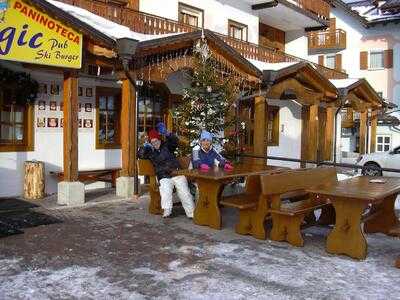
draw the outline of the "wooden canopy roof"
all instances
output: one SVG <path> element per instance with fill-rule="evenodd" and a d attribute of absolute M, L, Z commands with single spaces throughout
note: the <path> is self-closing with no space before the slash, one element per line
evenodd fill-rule
<path fill-rule="evenodd" d="M 369 83 L 366 79 L 362 78 L 355 81 L 346 86 L 341 86 L 338 88 L 340 97 L 344 106 L 350 107 L 357 111 L 364 111 L 369 108 L 374 109 L 379 109 L 383 108 L 384 103 L 382 99 Z M 338 82 L 341 80 L 337 80 L 334 82 Z"/>
<path fill-rule="evenodd" d="M 269 97 L 280 99 L 285 97 L 285 94 L 294 94 L 301 104 L 312 105 L 317 101 L 326 102 L 335 102 L 338 97 L 338 91 L 336 87 L 310 64 L 306 62 L 300 62 L 282 68 L 277 70 L 263 70 L 263 82 L 265 86 L 269 87 L 269 91 L 266 96 Z"/>

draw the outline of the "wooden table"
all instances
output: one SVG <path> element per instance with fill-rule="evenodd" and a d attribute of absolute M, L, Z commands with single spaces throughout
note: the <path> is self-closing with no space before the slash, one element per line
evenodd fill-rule
<path fill-rule="evenodd" d="M 367 233 L 379 232 L 388 234 L 391 229 L 399 225 L 399 221 L 395 215 L 394 204 L 397 196 L 400 192 L 400 178 L 382 177 L 385 183 L 371 183 L 370 179 L 377 179 L 377 177 L 362 176 L 360 177 L 355 177 L 329 185 L 322 185 L 306 190 L 318 197 L 322 197 L 332 202 L 336 212 L 336 222 L 334 228 L 328 236 L 326 248 L 327 252 L 337 254 L 345 254 L 351 257 L 359 259 L 365 259 L 367 252 L 367 244 L 361 226 L 361 222 L 364 222 L 364 232 Z M 362 215 L 368 204 L 372 204 L 369 216 L 363 220 Z"/>
<path fill-rule="evenodd" d="M 186 169 L 175 172 L 176 175 L 183 175 L 196 181 L 199 191 L 199 199 L 197 202 L 194 213 L 194 223 L 200 225 L 205 225 L 215 229 L 221 229 L 221 217 L 218 203 L 225 184 L 239 177 L 245 177 L 251 175 L 264 174 L 268 174 L 287 169 L 279 167 L 253 164 L 235 164 L 233 170 L 229 171 L 216 167 L 204 172 L 197 169 Z"/>

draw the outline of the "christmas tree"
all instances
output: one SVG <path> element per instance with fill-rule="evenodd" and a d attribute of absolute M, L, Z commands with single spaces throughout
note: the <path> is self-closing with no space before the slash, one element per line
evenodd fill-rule
<path fill-rule="evenodd" d="M 191 86 L 185 89 L 182 100 L 173 112 L 176 131 L 180 136 L 184 136 L 187 143 L 180 147 L 180 154 L 185 155 L 191 153 L 191 149 L 196 144 L 202 130 L 206 130 L 213 134 L 215 142 L 221 145 L 229 141 L 229 136 L 222 137 L 223 133 L 228 127 L 232 127 L 234 123 L 234 114 L 232 114 L 232 109 L 234 104 L 236 89 L 230 74 L 220 72 L 218 68 L 218 64 L 212 56 L 205 39 L 200 39 L 196 44 L 194 48 L 194 60 L 195 64 L 191 74 L 187 73 L 191 82 Z"/>

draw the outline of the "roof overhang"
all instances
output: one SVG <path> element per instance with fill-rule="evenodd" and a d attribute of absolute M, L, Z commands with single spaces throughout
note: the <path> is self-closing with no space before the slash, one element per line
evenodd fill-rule
<path fill-rule="evenodd" d="M 320 102 L 335 102 L 338 97 L 338 89 L 327 79 L 310 64 L 306 62 L 300 62 L 282 68 L 277 70 L 263 70 L 263 85 L 272 89 L 279 85 L 286 88 L 288 91 L 292 89 L 291 85 L 295 84 L 298 91 L 301 85 L 301 90 L 307 94 L 313 94 L 318 96 Z M 282 87 L 278 92 L 283 92 Z M 276 92 L 274 96 L 277 96 Z M 308 100 L 307 98 L 302 100 Z"/>
<path fill-rule="evenodd" d="M 261 78 L 263 73 L 242 56 L 234 49 L 209 30 L 200 30 L 193 32 L 180 34 L 139 42 L 136 52 L 137 56 L 151 55 L 180 49 L 193 47 L 194 42 L 203 37 L 206 39 L 208 44 L 212 50 L 217 52 L 228 61 L 235 65 L 236 68 L 242 72 L 250 75 L 256 78 Z"/>
<path fill-rule="evenodd" d="M 254 12 L 258 14 L 261 22 L 279 29 L 285 31 L 297 30 L 307 28 L 325 28 L 329 25 L 329 21 L 322 19 L 315 14 L 302 8 L 287 0 L 246 0 L 246 2 L 250 4 Z"/>
<path fill-rule="evenodd" d="M 352 81 L 350 83 L 349 79 L 340 79 L 331 81 L 338 87 L 340 98 L 343 100 L 342 105 L 346 106 L 358 106 L 356 107 L 352 107 L 357 109 L 364 108 L 379 109 L 383 108 L 384 104 L 382 99 L 365 78 Z M 357 100 L 362 102 L 362 106 L 360 103 L 356 104 L 353 100 Z M 347 99 L 348 103 L 345 103 Z M 346 81 L 348 83 L 346 86 Z"/>

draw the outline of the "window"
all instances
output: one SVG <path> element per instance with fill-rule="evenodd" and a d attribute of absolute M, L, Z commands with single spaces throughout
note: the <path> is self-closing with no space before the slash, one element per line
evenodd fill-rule
<path fill-rule="evenodd" d="M 0 151 L 33 151 L 33 107 L 27 104 L 18 104 L 11 100 L 13 97 L 13 91 L 9 89 L 0 89 Z"/>
<path fill-rule="evenodd" d="M 384 51 L 371 51 L 370 53 L 370 57 L 369 61 L 370 65 L 369 64 L 369 69 L 380 69 L 384 68 Z"/>
<path fill-rule="evenodd" d="M 242 24 L 231 20 L 228 20 L 228 34 L 229 36 L 239 40 L 247 41 L 248 37 L 248 29 L 247 25 Z"/>
<path fill-rule="evenodd" d="M 139 101 L 139 108 L 138 133 L 144 133 L 155 127 L 157 123 L 163 121 L 163 112 L 164 108 L 163 106 L 168 102 L 162 99 L 166 97 L 164 96 L 162 91 L 156 87 L 146 85 L 145 88 L 142 88 L 139 94 L 138 103 Z"/>
<path fill-rule="evenodd" d="M 327 55 L 325 58 L 325 67 L 333 69 L 335 69 L 335 55 Z"/>
<path fill-rule="evenodd" d="M 381 135 L 377 136 L 377 152 L 385 152 L 390 150 L 391 146 L 391 136 L 389 135 Z"/>
<path fill-rule="evenodd" d="M 181 3 L 180 2 L 178 7 L 179 13 L 179 21 L 182 23 L 197 27 L 203 27 L 203 10 L 194 7 Z"/>
<path fill-rule="evenodd" d="M 97 122 L 96 127 L 96 148 L 99 149 L 116 148 L 120 148 L 120 89 L 112 89 L 102 88 L 96 87 L 96 108 L 97 106 L 96 114 L 96 118 Z"/>
<path fill-rule="evenodd" d="M 278 146 L 279 144 L 279 107 L 275 106 L 268 106 L 268 110 L 267 129 L 267 144 L 270 146 Z"/>

